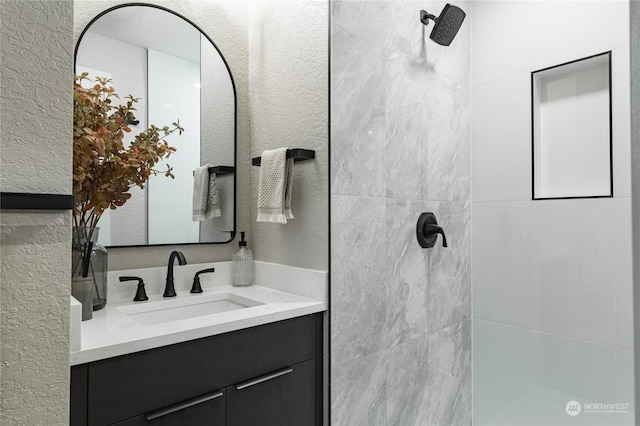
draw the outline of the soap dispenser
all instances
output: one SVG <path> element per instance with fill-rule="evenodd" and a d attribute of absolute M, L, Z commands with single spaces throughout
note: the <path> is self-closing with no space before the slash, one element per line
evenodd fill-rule
<path fill-rule="evenodd" d="M 233 286 L 248 286 L 253 284 L 254 278 L 254 266 L 253 255 L 250 249 L 248 249 L 245 239 L 245 232 L 241 232 L 241 239 L 239 243 L 239 250 L 232 256 L 232 282 Z"/>

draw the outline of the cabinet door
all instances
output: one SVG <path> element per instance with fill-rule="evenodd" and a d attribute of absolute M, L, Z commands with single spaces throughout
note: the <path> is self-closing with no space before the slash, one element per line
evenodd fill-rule
<path fill-rule="evenodd" d="M 197 426 L 224 426 L 226 423 L 226 397 L 224 390 L 203 395 L 180 403 L 174 404 L 158 410 L 120 422 L 113 424 L 116 426 L 176 426 L 180 425 Z"/>
<path fill-rule="evenodd" d="M 75 366 L 71 366 L 70 406 L 70 426 L 87 426 L 87 399 L 88 393 L 87 389 L 88 377 L 88 367 L 87 363 L 82 365 Z"/>
<path fill-rule="evenodd" d="M 317 323 L 320 313 L 286 320 L 140 352 L 90 363 L 88 373 L 88 426 L 106 426 L 181 401 L 190 399 L 207 392 L 241 382 L 284 366 L 293 365 L 316 357 L 321 334 L 317 333 Z"/>
<path fill-rule="evenodd" d="M 311 426 L 316 424 L 315 401 L 316 393 L 315 378 L 315 360 L 310 360 L 269 374 L 231 386 L 227 388 L 227 425 L 235 426 Z"/>

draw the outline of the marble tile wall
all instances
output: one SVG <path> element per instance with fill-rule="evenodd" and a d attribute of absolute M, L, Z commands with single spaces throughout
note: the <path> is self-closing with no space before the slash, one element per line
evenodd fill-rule
<path fill-rule="evenodd" d="M 450 47 L 442 47 L 427 39 L 432 27 L 425 28 L 418 19 L 421 8 L 438 15 L 446 1 L 331 1 L 331 385 L 331 424 L 339 426 L 414 425 L 471 425 L 471 241 L 469 111 L 470 86 L 469 19 Z M 419 248 L 414 230 L 420 212 L 433 211 L 446 232 L 449 247 Z M 455 3 L 469 12 L 469 1 Z"/>

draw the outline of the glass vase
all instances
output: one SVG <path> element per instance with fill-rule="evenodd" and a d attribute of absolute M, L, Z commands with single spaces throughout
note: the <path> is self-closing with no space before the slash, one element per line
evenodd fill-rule
<path fill-rule="evenodd" d="M 107 302 L 107 264 L 108 256 L 106 248 L 97 242 L 99 230 L 99 227 L 73 227 L 72 242 L 72 277 L 90 277 L 92 280 L 93 293 L 92 300 L 93 305 L 92 310 L 96 311 L 105 307 Z"/>

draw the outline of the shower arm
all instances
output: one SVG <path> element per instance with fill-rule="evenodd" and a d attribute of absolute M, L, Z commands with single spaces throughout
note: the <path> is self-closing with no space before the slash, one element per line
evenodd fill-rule
<path fill-rule="evenodd" d="M 426 11 L 425 10 L 421 10 L 420 13 L 420 19 L 422 23 L 426 26 L 428 25 L 429 21 L 429 20 L 433 20 L 435 22 L 437 18 L 435 15 L 430 14 Z"/>

